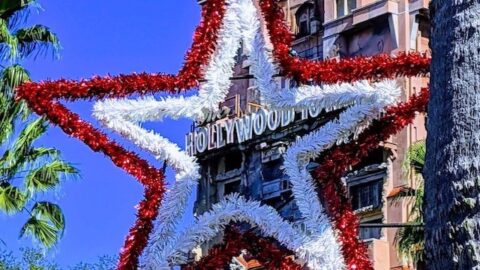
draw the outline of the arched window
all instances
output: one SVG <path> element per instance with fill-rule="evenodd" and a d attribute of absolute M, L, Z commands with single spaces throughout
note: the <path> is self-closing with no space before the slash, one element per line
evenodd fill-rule
<path fill-rule="evenodd" d="M 298 33 L 296 34 L 300 37 L 302 37 L 308 35 L 313 32 L 312 31 L 311 24 L 315 17 L 315 14 L 314 5 L 310 3 L 305 3 L 297 10 L 296 15 L 296 20 L 298 28 Z"/>

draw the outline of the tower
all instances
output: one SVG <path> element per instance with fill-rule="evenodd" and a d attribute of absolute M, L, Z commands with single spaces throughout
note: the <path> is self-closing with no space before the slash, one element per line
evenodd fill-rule
<path fill-rule="evenodd" d="M 295 37 L 291 53 L 303 58 L 314 59 L 341 58 L 382 54 L 390 54 L 400 51 L 426 51 L 428 47 L 429 30 L 428 1 L 349 1 L 345 0 L 323 1 L 288 0 L 281 2 L 286 18 Z M 229 193 L 240 193 L 248 198 L 259 200 L 276 208 L 283 217 L 301 226 L 301 216 L 291 194 L 291 186 L 283 168 L 283 155 L 290 145 L 296 138 L 317 129 L 334 117 L 336 113 L 298 112 L 286 117 L 285 125 L 274 131 L 266 131 L 242 142 L 229 145 L 210 147 L 200 153 L 194 153 L 201 166 L 201 178 L 194 210 L 196 215 L 200 215 Z M 407 197 L 395 203 L 392 198 L 396 195 L 416 187 L 416 183 L 411 176 L 405 175 L 402 165 L 406 151 L 413 142 L 425 139 L 424 116 L 420 114 L 414 122 L 397 135 L 382 143 L 382 148 L 376 151 L 345 175 L 344 180 L 355 211 L 362 223 L 371 225 L 360 228 L 360 238 L 368 245 L 375 269 L 402 269 L 408 262 L 398 257 L 394 242 L 397 227 L 387 228 L 381 224 L 408 223 L 410 202 Z M 237 54 L 234 81 L 226 101 L 222 105 L 222 114 L 213 116 L 205 122 L 192 124 L 192 132 L 200 128 L 207 128 L 226 121 L 240 121 L 262 108 L 259 94 L 250 72 L 250 64 L 241 47 Z M 416 93 L 429 82 L 427 78 L 400 78 L 396 80 L 402 87 L 402 101 Z M 296 85 L 295 81 L 278 76 L 276 80 L 283 90 Z M 313 170 L 318 165 L 313 160 L 308 167 Z"/>

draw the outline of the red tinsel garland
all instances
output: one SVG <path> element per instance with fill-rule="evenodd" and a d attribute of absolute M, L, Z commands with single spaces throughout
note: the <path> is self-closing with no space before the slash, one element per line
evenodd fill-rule
<path fill-rule="evenodd" d="M 348 144 L 337 146 L 329 150 L 320 161 L 320 165 L 315 172 L 315 179 L 319 182 L 322 187 L 322 195 L 325 200 L 327 211 L 335 226 L 339 239 L 342 244 L 342 249 L 348 269 L 373 269 L 364 245 L 358 241 L 358 234 L 357 230 L 359 222 L 357 217 L 353 212 L 351 203 L 347 196 L 347 192 L 340 179 L 347 170 L 349 166 L 353 166 L 357 164 L 373 150 L 379 147 L 379 143 L 386 140 L 391 136 L 396 134 L 407 125 L 413 121 L 417 112 L 425 112 L 428 99 L 428 90 L 423 88 L 420 94 L 411 97 L 409 101 L 387 109 L 384 116 L 380 120 L 376 121 L 354 141 Z"/>
<path fill-rule="evenodd" d="M 198 85 L 198 81 L 202 78 L 202 68 L 206 65 L 215 49 L 218 32 L 225 12 L 225 0 L 209 0 L 203 6 L 203 21 L 196 30 L 192 47 L 186 56 L 183 68 L 175 75 L 141 73 L 137 74 L 101 77 L 95 77 L 89 80 L 76 81 L 68 80 L 49 81 L 37 83 L 26 83 L 17 89 L 17 96 L 25 100 L 31 109 L 40 115 L 46 116 L 52 123 L 60 126 L 66 133 L 83 141 L 94 151 L 101 152 L 110 157 L 114 164 L 135 177 L 145 186 L 145 197 L 138 207 L 137 221 L 130 231 L 120 255 L 119 269 L 136 269 L 139 257 L 146 245 L 153 226 L 152 221 L 157 215 L 157 210 L 164 191 L 163 182 L 163 174 L 133 153 L 126 150 L 111 140 L 104 134 L 56 101 L 58 99 L 72 100 L 85 99 L 100 99 L 110 97 L 122 97 L 133 94 L 146 94 L 164 91 L 175 92 L 181 89 L 189 89 Z M 328 83 L 374 78 L 386 78 L 401 75 L 414 76 L 428 74 L 429 58 L 422 54 L 401 54 L 396 57 L 382 56 L 341 60 L 328 60 L 323 62 L 304 60 L 289 55 L 292 36 L 283 20 L 283 13 L 274 0 L 260 0 L 261 6 L 274 47 L 274 56 L 279 62 L 285 75 L 304 82 L 309 81 Z"/>
<path fill-rule="evenodd" d="M 24 92 L 35 92 L 46 98 L 52 99 L 61 98 L 71 100 L 89 98 L 99 99 L 107 97 L 122 97 L 133 94 L 149 94 L 164 91 L 175 92 L 181 89 L 185 90 L 198 86 L 198 82 L 202 77 L 202 69 L 207 63 L 215 49 L 217 36 L 225 11 L 225 5 L 224 0 L 212 0 L 203 5 L 203 20 L 196 30 L 192 46 L 185 58 L 185 64 L 177 75 L 140 73 L 127 75 L 96 77 L 89 80 L 76 81 L 63 79 L 55 81 L 46 81 L 38 83 L 26 83 L 19 89 Z M 381 55 L 370 57 L 360 57 L 340 60 L 332 59 L 321 61 L 314 61 L 291 56 L 290 51 L 293 36 L 284 21 L 283 11 L 274 0 L 261 0 L 260 3 L 270 37 L 274 47 L 274 56 L 280 64 L 283 74 L 287 77 L 292 77 L 302 82 L 330 83 L 355 81 L 363 79 L 373 79 L 392 78 L 396 76 L 419 76 L 428 74 L 430 61 L 429 55 L 418 53 L 400 53 L 395 56 Z"/>
<path fill-rule="evenodd" d="M 136 269 L 138 265 L 138 259 L 148 242 L 149 235 L 153 228 L 153 221 L 158 214 L 158 208 L 164 192 L 164 174 L 152 166 L 132 152 L 126 150 L 88 123 L 84 121 L 76 114 L 54 100 L 62 98 L 68 100 L 84 99 L 86 98 L 99 99 L 107 97 L 120 97 L 135 93 L 153 93 L 168 89 L 173 92 L 176 88 L 188 89 L 198 84 L 197 80 L 202 76 L 201 69 L 208 61 L 216 45 L 215 41 L 225 11 L 224 0 L 213 0 L 203 8 L 203 21 L 197 28 L 191 50 L 187 53 L 184 66 L 177 76 L 157 74 L 152 75 L 144 74 L 121 75 L 116 77 L 95 78 L 78 82 L 70 80 L 61 80 L 53 82 L 27 83 L 19 87 L 16 91 L 17 97 L 24 99 L 33 111 L 48 118 L 50 122 L 59 126 L 66 133 L 81 140 L 90 147 L 93 151 L 102 152 L 110 158 L 116 166 L 120 167 L 133 176 L 145 187 L 144 198 L 137 207 L 137 219 L 134 225 L 129 231 L 119 257 L 118 269 L 127 270 Z"/>
<path fill-rule="evenodd" d="M 373 150 L 379 147 L 379 143 L 387 140 L 390 136 L 394 135 L 414 120 L 416 112 L 425 112 L 428 99 L 428 90 L 423 88 L 421 93 L 410 98 L 408 102 L 402 103 L 387 109 L 384 117 L 373 123 L 357 140 L 350 143 L 334 147 L 326 152 L 320 160 L 320 164 L 314 175 L 316 180 L 322 187 L 323 193 L 319 195 L 325 199 L 326 209 L 336 229 L 339 239 L 342 244 L 342 251 L 349 270 L 359 269 L 364 270 L 373 269 L 367 254 L 366 246 L 358 240 L 358 219 L 353 210 L 345 188 L 340 179 L 349 168 L 347 167 L 356 165 Z M 213 247 L 206 256 L 198 262 L 191 264 L 184 268 L 188 270 L 199 269 L 221 269 L 230 263 L 232 257 L 237 256 L 243 249 L 250 251 L 260 242 L 269 240 L 271 245 L 275 241 L 259 237 L 254 234 L 242 235 L 235 231 L 227 231 L 223 244 Z M 278 262 L 282 261 L 281 268 L 277 265 L 272 269 L 302 269 L 287 257 L 292 254 L 283 248 L 268 248 L 264 247 L 267 254 L 258 254 L 255 258 L 264 263 L 273 260 Z M 268 254 L 269 250 L 275 250 L 275 256 L 272 260 L 272 254 Z"/>
<path fill-rule="evenodd" d="M 233 257 L 239 256 L 244 249 L 267 270 L 276 270 L 280 269 L 289 270 L 298 270 L 302 269 L 301 266 L 295 263 L 290 256 L 293 254 L 281 246 L 273 239 L 260 237 L 252 231 L 242 233 L 238 230 L 234 228 L 228 227 L 225 231 L 223 242 L 224 243 L 216 245 L 209 250 L 209 254 L 198 261 L 182 267 L 182 270 L 200 270 L 223 269 L 231 263 Z"/>
<path fill-rule="evenodd" d="M 133 94 L 148 94 L 157 93 L 162 91 L 175 92 L 180 89 L 189 89 L 198 86 L 198 80 L 202 78 L 203 74 L 202 68 L 207 64 L 216 48 L 216 43 L 218 32 L 221 26 L 225 10 L 225 5 L 224 0 L 212 0 L 203 6 L 202 16 L 203 20 L 199 25 L 196 30 L 191 48 L 185 56 L 185 62 L 182 68 L 176 76 L 162 73 L 150 74 L 144 73 L 114 76 L 94 77 L 88 80 L 83 80 L 79 81 L 62 79 L 55 81 L 46 81 L 37 83 L 29 82 L 19 87 L 18 92 L 21 97 L 26 93 L 35 93 L 43 99 L 64 99 L 68 100 L 87 99 L 99 99 L 111 97 L 119 98 Z"/>
<path fill-rule="evenodd" d="M 34 92 L 22 97 L 28 103 L 30 108 L 39 115 L 44 115 L 53 123 L 57 125 L 66 133 L 81 140 L 91 148 L 94 152 L 101 152 L 108 156 L 116 166 L 121 168 L 139 180 L 145 187 L 144 199 L 137 207 L 138 210 L 136 223 L 130 230 L 120 255 L 120 260 L 118 268 L 128 270 L 135 269 L 138 262 L 138 258 L 148 241 L 148 236 L 153 227 L 152 222 L 157 215 L 158 207 L 164 192 L 164 176 L 162 171 L 156 169 L 132 152 L 126 150 L 88 123 L 80 119 L 78 115 L 73 113 L 62 105 L 56 102 L 39 98 L 34 100 Z"/>
<path fill-rule="evenodd" d="M 285 17 L 282 8 L 277 4 L 275 0 L 260 0 L 260 5 L 267 27 L 270 38 L 274 48 L 273 53 L 274 57 L 280 64 L 283 74 L 288 77 L 292 77 L 304 83 L 308 82 L 323 83 L 351 82 L 364 79 L 373 79 L 392 78 L 398 76 L 419 76 L 429 74 L 430 58 L 427 54 L 415 53 L 401 53 L 394 57 L 386 55 L 379 55 L 371 57 L 360 57 L 340 60 L 334 59 L 315 61 L 299 58 L 291 55 L 291 46 L 293 39 L 293 35 L 290 30 L 284 19 Z"/>

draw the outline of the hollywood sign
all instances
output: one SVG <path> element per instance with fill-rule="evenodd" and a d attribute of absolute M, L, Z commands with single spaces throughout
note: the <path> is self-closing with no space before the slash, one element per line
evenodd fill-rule
<path fill-rule="evenodd" d="M 261 109 L 254 113 L 238 118 L 220 120 L 198 128 L 193 132 L 186 134 L 186 150 L 188 154 L 192 156 L 210 150 L 219 149 L 228 145 L 237 143 L 240 144 L 252 139 L 254 135 L 259 136 L 268 131 L 274 131 L 280 128 L 286 127 L 299 120 L 305 120 L 309 118 L 314 118 L 319 116 L 321 110 L 316 108 L 312 108 L 302 110 L 298 120 L 294 110 L 271 110 Z"/>

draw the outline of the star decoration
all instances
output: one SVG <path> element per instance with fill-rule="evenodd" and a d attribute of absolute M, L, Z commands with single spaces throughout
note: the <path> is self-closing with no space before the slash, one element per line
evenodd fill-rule
<path fill-rule="evenodd" d="M 298 255 L 312 269 L 344 269 L 344 264 L 339 245 L 335 238 L 333 230 L 318 198 L 313 181 L 306 168 L 309 161 L 337 142 L 343 142 L 377 116 L 385 105 L 393 104 L 399 95 L 399 91 L 391 81 L 384 81 L 373 86 L 364 81 L 353 84 L 340 84 L 322 87 L 307 85 L 281 93 L 272 77 L 277 71 L 266 47 L 257 10 L 252 0 L 227 0 L 227 8 L 217 42 L 218 46 L 205 70 L 206 83 L 201 85 L 197 96 L 173 98 L 168 98 L 157 101 L 152 98 L 143 98 L 135 100 L 121 99 L 110 99 L 98 102 L 95 106 L 95 116 L 109 128 L 119 133 L 158 158 L 165 161 L 177 171 L 176 182 L 166 194 L 161 204 L 157 224 L 147 254 L 146 269 L 167 269 L 171 266 L 187 263 L 187 253 L 200 244 L 207 242 L 217 235 L 232 221 L 243 221 L 259 227 L 263 234 L 274 238 Z M 231 82 L 229 78 L 233 75 L 234 59 L 241 41 L 252 65 L 252 72 L 258 83 L 258 87 L 266 107 L 287 110 L 313 109 L 319 111 L 348 107 L 339 117 L 337 121 L 328 123 L 318 130 L 303 137 L 292 145 L 285 156 L 286 173 L 290 176 L 293 193 L 307 228 L 306 232 L 295 229 L 292 224 L 282 219 L 273 208 L 249 201 L 238 195 L 227 196 L 224 200 L 213 206 L 211 211 L 199 217 L 197 221 L 190 229 L 178 236 L 173 233 L 176 223 L 184 212 L 188 198 L 199 179 L 198 171 L 199 167 L 195 160 L 159 134 L 143 129 L 138 123 L 144 121 L 154 121 L 169 117 L 176 119 L 180 117 L 190 118 L 195 121 L 203 120 L 206 111 L 216 113 L 220 103 L 226 99 Z"/>
<path fill-rule="evenodd" d="M 274 66 L 272 57 L 265 47 L 264 35 L 260 32 L 260 14 L 250 0 L 209 0 L 203 7 L 203 21 L 197 29 L 192 47 L 187 55 L 185 65 L 177 75 L 153 74 L 135 74 L 112 77 L 95 77 L 89 80 L 76 81 L 64 80 L 29 83 L 17 88 L 17 96 L 26 101 L 31 109 L 61 127 L 66 133 L 83 141 L 94 151 L 101 152 L 110 157 L 113 163 L 138 179 L 145 187 L 145 198 L 138 206 L 138 217 L 127 238 L 121 253 L 118 269 L 135 269 L 153 226 L 153 220 L 160 214 L 147 257 L 147 267 L 181 263 L 191 248 L 211 238 L 213 233 L 221 230 L 228 220 L 245 220 L 261 228 L 263 233 L 274 237 L 314 268 L 320 263 L 325 263 L 325 269 L 337 269 L 344 263 L 332 227 L 312 189 L 314 185 L 310 176 L 305 173 L 305 162 L 337 142 L 347 140 L 351 134 L 357 134 L 373 119 L 377 116 L 384 106 L 393 103 L 397 92 L 393 83 L 387 81 L 372 85 L 362 82 L 321 87 L 305 85 L 288 92 L 279 91 L 271 78 L 277 68 L 301 82 L 330 83 L 355 81 L 361 79 L 390 78 L 396 75 L 418 75 L 428 73 L 429 58 L 418 54 L 405 54 L 394 57 L 382 56 L 349 60 L 319 62 L 297 59 L 289 55 L 291 37 L 285 25 L 279 8 L 273 0 L 260 0 L 260 4 L 273 47 L 273 54 L 280 67 Z M 164 117 L 200 119 L 207 110 L 216 111 L 218 103 L 224 99 L 230 83 L 228 77 L 234 64 L 233 59 L 240 40 L 245 43 L 253 64 L 252 69 L 266 108 L 296 109 L 311 108 L 328 110 L 341 107 L 347 107 L 337 120 L 306 136 L 291 146 L 286 156 L 287 173 L 291 178 L 294 193 L 307 226 L 307 232 L 298 232 L 288 223 L 282 220 L 274 209 L 262 206 L 257 202 L 250 202 L 236 195 L 227 198 L 202 217 L 186 234 L 174 236 L 175 222 L 184 210 L 185 200 L 198 178 L 198 166 L 193 158 L 181 151 L 178 147 L 159 135 L 142 129 L 137 123 L 143 121 L 160 119 Z M 134 94 L 144 95 L 164 91 L 173 92 L 198 86 L 198 82 L 202 77 L 208 81 L 200 87 L 198 96 L 186 98 L 169 98 L 159 101 L 149 98 L 138 100 L 106 100 L 95 105 L 95 115 L 107 126 L 117 131 L 175 168 L 177 172 L 175 185 L 164 195 L 163 173 L 132 152 L 127 151 L 104 134 L 59 103 L 59 98 L 68 100 L 118 98 Z M 237 212 L 238 216 L 228 214 L 227 209 Z M 208 225 L 218 226 L 216 230 L 209 231 Z M 273 228 L 271 220 L 278 221 Z M 199 236 L 192 238 L 190 234 Z"/>

